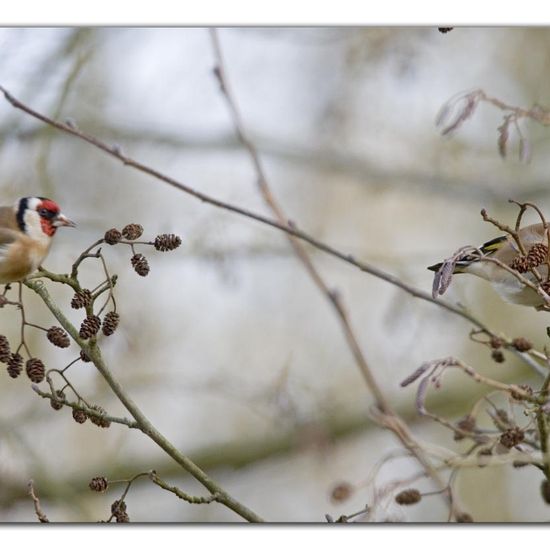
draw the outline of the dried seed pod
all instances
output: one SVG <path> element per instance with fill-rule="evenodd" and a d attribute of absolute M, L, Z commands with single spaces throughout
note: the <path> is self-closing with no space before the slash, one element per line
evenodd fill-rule
<path fill-rule="evenodd" d="M 81 409 L 74 409 L 73 408 L 72 413 L 73 418 L 77 423 L 82 424 L 88 419 L 87 415 L 85 411 Z"/>
<path fill-rule="evenodd" d="M 144 277 L 148 275 L 150 268 L 147 260 L 144 255 L 139 253 L 134 255 L 131 259 L 131 263 L 133 267 L 137 274 Z"/>
<path fill-rule="evenodd" d="M 116 521 L 116 523 L 129 523 L 130 521 L 129 515 L 125 512 L 118 513 L 120 514 L 115 515 Z"/>
<path fill-rule="evenodd" d="M 89 484 L 89 488 L 93 491 L 98 492 L 103 492 L 107 490 L 108 486 L 108 481 L 105 477 L 101 476 L 100 476 L 92 478 Z"/>
<path fill-rule="evenodd" d="M 164 252 L 173 250 L 179 247 L 182 241 L 180 237 L 174 234 L 161 234 L 156 237 L 154 242 L 154 246 L 156 250 Z"/>
<path fill-rule="evenodd" d="M 70 340 L 68 335 L 61 327 L 53 326 L 48 329 L 47 333 L 47 337 L 50 342 L 54 345 L 61 348 L 66 348 L 70 346 Z"/>
<path fill-rule="evenodd" d="M 107 244 L 112 245 L 119 243 L 122 238 L 122 234 L 118 229 L 114 228 L 112 228 L 107 231 L 104 236 L 104 240 Z"/>
<path fill-rule="evenodd" d="M 438 115 L 436 121 L 436 126 L 445 126 L 442 130 L 442 135 L 446 135 L 450 134 L 456 130 L 467 120 L 474 114 L 481 96 L 478 91 L 475 91 L 464 95 L 457 100 L 453 100 L 445 104 Z M 454 107 L 455 116 L 449 123 L 450 113 L 454 110 L 450 107 Z"/>
<path fill-rule="evenodd" d="M 7 369 L 8 373 L 11 378 L 17 378 L 20 374 L 22 370 L 23 362 L 23 357 L 18 353 L 12 353 L 9 358 L 7 362 Z"/>
<path fill-rule="evenodd" d="M 548 258 L 548 247 L 542 243 L 537 243 L 532 246 L 528 252 L 526 259 L 530 267 L 536 267 L 546 262 Z"/>
<path fill-rule="evenodd" d="M 103 320 L 102 331 L 105 336 L 109 336 L 113 334 L 116 330 L 118 326 L 120 318 L 119 314 L 113 311 L 106 314 Z"/>
<path fill-rule="evenodd" d="M 90 290 L 86 289 L 83 289 L 77 292 L 76 292 L 71 301 L 71 307 L 74 309 L 78 309 L 86 307 L 91 304 L 92 300 L 92 295 Z"/>
<path fill-rule="evenodd" d="M 101 326 L 101 321 L 99 317 L 95 315 L 88 315 L 84 320 L 81 325 L 80 329 L 79 334 L 82 339 L 87 339 L 92 337 L 96 335 L 99 330 Z"/>
<path fill-rule="evenodd" d="M 527 257 L 518 255 L 510 264 L 510 267 L 520 273 L 524 273 L 528 271 L 530 266 L 529 265 L 529 261 L 528 263 Z"/>
<path fill-rule="evenodd" d="M 127 508 L 125 501 L 121 500 L 116 500 L 112 503 L 111 508 L 111 513 L 116 516 L 118 514 L 126 512 Z"/>
<path fill-rule="evenodd" d="M 94 405 L 90 408 L 100 414 L 100 416 L 90 416 L 90 421 L 97 426 L 103 428 L 108 428 L 111 423 L 106 417 L 106 411 L 102 407 L 97 405 Z"/>
<path fill-rule="evenodd" d="M 402 491 L 395 496 L 395 500 L 398 504 L 403 505 L 412 505 L 417 503 L 422 499 L 420 492 L 416 489 L 408 489 Z"/>
<path fill-rule="evenodd" d="M 6 336 L 2 335 L 0 335 L 0 362 L 6 363 L 9 361 L 11 354 L 9 342 Z"/>
<path fill-rule="evenodd" d="M 129 517 L 127 513 L 127 507 L 125 501 L 121 500 L 115 500 L 111 506 L 111 512 L 115 518 L 117 523 L 127 523 L 130 521 Z"/>
<path fill-rule="evenodd" d="M 498 363 L 502 363 L 505 361 L 505 357 L 502 351 L 498 350 L 493 350 L 491 354 L 491 357 L 494 361 Z"/>
<path fill-rule="evenodd" d="M 514 338 L 512 341 L 512 345 L 517 351 L 524 352 L 529 351 L 533 346 L 531 342 L 525 338 L 521 337 L 517 337 L 519 338 Z"/>
<path fill-rule="evenodd" d="M 139 238 L 143 233 L 143 228 L 140 224 L 132 223 L 125 226 L 122 230 L 122 235 L 128 240 L 135 240 Z"/>
<path fill-rule="evenodd" d="M 84 362 L 90 362 L 91 360 L 88 356 L 84 351 L 85 350 L 81 350 L 80 353 L 80 359 Z"/>
<path fill-rule="evenodd" d="M 39 383 L 43 381 L 45 376 L 45 367 L 43 363 L 40 359 L 36 358 L 30 358 L 26 363 L 26 373 L 28 377 L 31 381 L 35 383 Z"/>
<path fill-rule="evenodd" d="M 60 390 L 56 390 L 54 397 L 50 398 L 50 403 L 51 407 L 55 410 L 59 410 L 63 408 L 63 402 L 62 402 L 65 398 L 65 394 Z"/>
<path fill-rule="evenodd" d="M 331 500 L 334 502 L 343 502 L 349 499 L 353 493 L 354 489 L 350 483 L 345 482 L 341 482 L 334 487 L 331 492 Z"/>
<path fill-rule="evenodd" d="M 498 441 L 506 448 L 510 449 L 521 443 L 524 439 L 525 435 L 521 429 L 517 427 L 513 427 L 503 432 Z"/>

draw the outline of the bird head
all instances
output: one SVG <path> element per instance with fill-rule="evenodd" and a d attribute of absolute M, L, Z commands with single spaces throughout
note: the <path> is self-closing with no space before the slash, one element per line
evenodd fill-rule
<path fill-rule="evenodd" d="M 77 225 L 65 216 L 56 202 L 50 199 L 42 197 L 24 197 L 19 199 L 14 208 L 17 222 L 19 229 L 25 233 L 30 237 L 39 241 L 48 240 L 55 234 L 58 228 L 63 226 L 74 227 Z"/>

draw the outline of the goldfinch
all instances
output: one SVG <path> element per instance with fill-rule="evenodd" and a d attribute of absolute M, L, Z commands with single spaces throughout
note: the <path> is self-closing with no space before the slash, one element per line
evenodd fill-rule
<path fill-rule="evenodd" d="M 525 285 L 511 273 L 494 262 L 480 261 L 479 256 L 472 254 L 460 259 L 454 267 L 453 274 L 462 273 L 469 273 L 480 277 L 490 282 L 499 295 L 506 301 L 510 303 L 538 308 L 544 306 L 544 299 L 533 289 Z M 525 267 L 527 258 L 523 258 L 519 252 L 517 244 L 509 234 L 494 239 L 482 245 L 479 250 L 484 256 L 494 258 L 518 271 L 529 280 L 536 283 L 534 275 Z M 537 257 L 536 268 L 545 281 L 548 274 L 547 258 L 548 252 L 548 240 L 543 223 L 523 227 L 518 233 L 519 238 L 527 253 L 531 252 L 529 259 L 533 256 Z M 431 271 L 438 272 L 443 264 L 439 263 L 428 267 Z"/>
<path fill-rule="evenodd" d="M 25 197 L 18 200 L 13 207 L 0 207 L 0 284 L 8 284 L 12 282 L 21 281 L 36 270 L 41 264 L 47 255 L 57 228 L 63 226 L 74 227 L 75 223 L 62 214 L 59 207 L 54 201 L 41 197 Z"/>

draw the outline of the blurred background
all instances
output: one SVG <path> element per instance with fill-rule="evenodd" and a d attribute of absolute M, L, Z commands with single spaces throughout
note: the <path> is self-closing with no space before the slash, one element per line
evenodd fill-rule
<path fill-rule="evenodd" d="M 24 195 L 43 195 L 57 200 L 79 228 L 60 232 L 45 265 L 52 271 L 66 272 L 80 252 L 110 228 L 136 222 L 144 226 L 147 239 L 168 231 L 181 235 L 184 244 L 170 255 L 146 250 L 152 273 L 145 279 L 132 272 L 126 247 L 105 249 L 111 271 L 119 275 L 116 291 L 121 327 L 101 344 L 112 371 L 156 426 L 235 497 L 270 522 L 316 522 L 354 512 L 373 500 L 368 474 L 376 462 L 400 446 L 396 439 L 368 419 L 372 400 L 345 341 L 337 317 L 292 253 L 284 234 L 203 203 L 125 166 L 85 143 L 49 128 L 2 101 L 0 105 L 0 203 L 9 205 Z M 309 233 L 424 290 L 431 290 L 432 274 L 425 269 L 466 244 L 477 245 L 499 234 L 478 215 L 482 207 L 506 223 L 514 223 L 516 208 L 507 199 L 533 200 L 549 214 L 547 186 L 549 132 L 533 124 L 521 125 L 533 148 L 530 163 L 519 162 L 513 140 L 508 159 L 499 158 L 496 141 L 503 114 L 486 104 L 453 137 L 443 139 L 433 123 L 440 106 L 456 93 L 478 87 L 514 106 L 548 105 L 550 30 L 541 28 L 457 28 L 443 35 L 435 28 L 371 28 L 231 28 L 218 31 L 231 83 L 246 126 L 259 149 L 271 187 L 291 220 Z M 216 198 L 271 216 L 258 193 L 251 161 L 237 140 L 228 110 L 213 74 L 214 58 L 208 30 L 201 28 L 0 28 L 0 84 L 28 105 L 59 120 L 72 120 L 82 129 L 120 147 L 126 154 Z M 75 423 L 66 407 L 57 413 L 31 390 L 26 376 L 13 380 L 4 372 L 0 377 L 0 522 L 36 520 L 25 486 L 31 477 L 51 521 L 80 522 L 106 520 L 124 485 L 113 486 L 106 494 L 91 493 L 87 484 L 96 474 L 123 480 L 150 468 L 188 492 L 202 495 L 205 491 L 141 433 L 114 424 L 107 430 Z M 483 373 L 507 381 L 539 383 L 533 372 L 510 355 L 497 366 L 487 349 L 469 341 L 470 323 L 312 249 L 313 261 L 330 286 L 340 291 L 367 359 L 385 393 L 421 439 L 458 451 L 467 448 L 447 431 L 417 417 L 414 387 L 400 388 L 398 383 L 424 361 L 455 354 Z M 549 512 L 539 496 L 540 471 L 503 466 L 460 471 L 456 483 L 457 496 L 476 521 L 547 521 Z M 455 279 L 445 298 L 462 304 L 497 332 L 527 337 L 542 348 L 546 340 L 547 314 L 503 303 L 486 282 L 464 276 Z M 240 520 L 222 505 L 192 506 L 142 479 L 132 487 L 126 501 L 132 522 L 215 522 Z M 462 376 L 453 374 L 428 400 L 431 409 L 454 420 L 464 415 L 484 391 Z M 115 416 L 127 414 L 90 364 L 78 363 L 68 372 L 80 392 Z M 447 510 L 440 498 L 432 497 L 404 510 L 388 500 L 371 517 L 376 521 L 447 521 Z M 52 348 L 41 331 L 28 332 L 31 348 L 51 367 L 63 367 L 77 356 L 75 345 L 65 351 Z M 398 458 L 382 468 L 376 486 L 417 473 L 417 463 Z M 0 309 L 0 332 L 17 342 L 20 318 L 12 308 Z M 32 322 L 48 326 L 55 324 L 43 305 L 26 291 L 25 299 Z M 71 293 L 53 286 L 51 292 L 76 324 L 83 314 L 70 308 Z M 357 487 L 348 500 L 332 501 L 332 488 L 345 481 Z M 90 261 L 82 272 L 91 287 L 101 281 L 101 267 Z"/>

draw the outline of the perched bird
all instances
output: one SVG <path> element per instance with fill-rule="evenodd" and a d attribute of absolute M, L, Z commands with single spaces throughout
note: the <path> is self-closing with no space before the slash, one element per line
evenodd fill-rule
<path fill-rule="evenodd" d="M 52 200 L 41 197 L 25 197 L 18 200 L 13 207 L 0 207 L 0 284 L 6 284 L 22 280 L 36 270 L 48 254 L 52 239 L 58 227 L 62 226 L 75 227 L 75 223 L 62 214 L 58 205 Z"/>
<path fill-rule="evenodd" d="M 484 256 L 496 259 L 520 273 L 531 282 L 537 283 L 535 276 L 530 271 L 529 267 L 535 267 L 545 282 L 548 276 L 548 240 L 543 223 L 523 227 L 517 234 L 527 254 L 523 256 L 519 250 L 516 241 L 509 235 L 501 236 L 485 243 L 478 249 Z M 544 299 L 533 289 L 522 283 L 516 276 L 494 262 L 480 260 L 479 254 L 468 254 L 454 263 L 452 274 L 463 273 L 469 273 L 480 277 L 490 282 L 499 295 L 507 302 L 515 304 L 541 308 L 545 305 Z M 445 262 L 442 262 L 428 267 L 428 269 L 439 273 Z M 546 285 L 545 292 L 550 293 L 550 285 Z"/>

